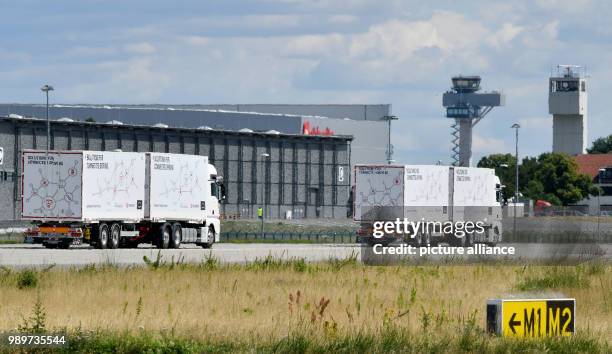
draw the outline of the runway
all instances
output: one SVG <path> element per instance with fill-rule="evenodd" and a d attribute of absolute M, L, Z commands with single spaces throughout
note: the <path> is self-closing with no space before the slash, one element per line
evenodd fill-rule
<path fill-rule="evenodd" d="M 216 244 L 212 250 L 207 250 L 191 245 L 182 245 L 180 249 L 171 249 L 161 250 L 162 260 L 168 262 L 172 261 L 177 262 L 195 263 L 202 262 L 210 256 L 223 263 L 243 263 L 250 262 L 270 256 L 283 259 L 302 258 L 309 262 L 320 262 L 332 259 L 345 259 L 349 257 L 371 260 L 371 248 L 363 248 L 355 244 L 254 244 Z M 74 246 L 69 250 L 47 249 L 39 245 L 23 244 L 13 244 L 9 245 L 0 245 L 0 266 L 15 268 L 57 266 L 62 267 L 110 264 L 121 266 L 136 265 L 144 265 L 144 255 L 153 261 L 157 258 L 159 250 L 150 246 L 142 245 L 136 249 L 97 250 L 87 246 Z M 400 256 L 403 260 L 440 263 L 440 262 L 473 260 L 482 261 L 509 260 L 544 261 L 548 260 L 557 261 L 570 260 L 574 262 L 596 258 L 606 262 L 612 261 L 612 244 L 595 245 L 591 244 L 549 244 L 505 243 L 498 246 L 515 247 L 515 254 L 511 256 L 452 256 L 438 255 L 422 257 L 418 256 Z M 397 260 L 398 257 L 376 256 L 374 260 L 378 259 L 382 261 L 393 259 Z"/>

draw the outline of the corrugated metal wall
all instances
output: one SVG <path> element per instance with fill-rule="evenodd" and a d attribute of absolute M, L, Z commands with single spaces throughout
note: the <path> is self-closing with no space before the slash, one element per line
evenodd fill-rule
<path fill-rule="evenodd" d="M 52 122 L 51 147 L 58 150 L 97 150 L 150 151 L 207 155 L 227 184 L 228 199 L 222 210 L 226 215 L 252 218 L 256 216 L 256 210 L 263 202 L 264 193 L 268 218 L 283 218 L 289 210 L 295 218 L 346 218 L 350 184 L 350 138 L 251 134 L 242 134 L 234 132 L 204 131 L 189 129 L 163 129 L 128 126 L 111 126 L 100 124 L 66 123 Z M 46 145 L 45 121 L 36 120 L 0 119 L 0 145 L 5 151 L 4 163 L 0 168 L 9 177 L 0 182 L 0 220 L 14 219 L 19 217 L 18 211 L 20 203 L 20 160 L 17 153 L 23 149 L 44 149 Z M 262 158 L 263 153 L 270 154 L 269 158 Z"/>

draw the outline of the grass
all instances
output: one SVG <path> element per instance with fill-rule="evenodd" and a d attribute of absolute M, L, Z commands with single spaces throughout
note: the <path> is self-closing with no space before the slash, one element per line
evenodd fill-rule
<path fill-rule="evenodd" d="M 453 353 L 475 352 L 484 353 L 538 353 L 542 352 L 561 353 L 605 353 L 612 349 L 607 343 L 591 336 L 580 335 L 572 338 L 560 338 L 537 340 L 514 340 L 495 338 L 480 334 L 464 332 L 456 336 L 425 336 L 390 328 L 378 333 L 368 333 L 360 332 L 328 338 L 316 338 L 303 333 L 293 333 L 279 340 L 246 341 L 242 340 L 199 340 L 152 334 L 148 332 L 142 332 L 137 335 L 124 332 L 118 333 L 101 332 L 89 333 L 78 332 L 68 335 L 68 346 L 57 350 L 57 352 L 72 353 L 76 352 L 97 353 L 143 353 L 147 352 L 172 353 L 232 352 L 283 353 L 387 353 L 391 352 L 400 353 L 444 352 Z"/>
<path fill-rule="evenodd" d="M 29 326 L 51 330 L 67 330 L 72 339 L 69 350 L 85 352 L 200 352 L 204 351 L 319 352 L 565 352 L 610 352 L 612 318 L 612 265 L 602 263 L 582 266 L 445 265 L 427 266 L 364 266 L 352 258 L 312 264 L 301 259 L 281 260 L 268 257 L 243 265 L 221 264 L 211 255 L 198 264 L 185 264 L 179 259 L 149 259 L 145 267 L 121 268 L 109 265 L 70 269 L 29 270 L 37 279 L 35 287 L 20 287 L 20 279 L 26 271 L 0 270 L 0 331 L 10 331 Z M 577 336 L 569 339 L 535 340 L 512 340 L 490 337 L 483 332 L 486 299 L 518 294 L 527 296 L 556 295 L 577 298 Z"/>
<path fill-rule="evenodd" d="M 357 230 L 358 226 L 357 224 L 351 222 L 334 224 L 329 222 L 327 223 L 299 223 L 299 220 L 290 221 L 266 220 L 265 223 L 265 231 L 269 233 L 287 232 L 296 233 L 305 233 L 334 232 L 341 233 L 346 232 L 353 233 Z M 222 220 L 221 228 L 222 232 L 249 232 L 251 233 L 260 231 L 261 224 L 261 220 L 248 220 Z"/>

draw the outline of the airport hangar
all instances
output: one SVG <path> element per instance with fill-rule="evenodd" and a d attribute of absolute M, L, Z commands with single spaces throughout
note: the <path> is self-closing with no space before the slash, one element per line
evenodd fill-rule
<path fill-rule="evenodd" d="M 293 218 L 346 218 L 349 211 L 351 136 L 314 136 L 189 128 L 177 128 L 162 126 L 148 126 L 111 123 L 91 123 L 62 120 L 52 120 L 50 145 L 52 150 L 96 150 L 149 151 L 206 155 L 225 179 L 228 198 L 221 211 L 227 217 L 251 218 L 256 216 L 256 209 L 263 204 L 262 196 L 265 192 L 267 218 L 286 218 L 288 210 Z M 6 208 L 0 208 L 0 221 L 18 220 L 20 216 L 21 194 L 21 165 L 20 152 L 25 149 L 46 149 L 46 123 L 45 119 L 1 117 L 0 122 L 0 145 L 3 149 L 3 162 L 0 166 L 0 199 Z"/>

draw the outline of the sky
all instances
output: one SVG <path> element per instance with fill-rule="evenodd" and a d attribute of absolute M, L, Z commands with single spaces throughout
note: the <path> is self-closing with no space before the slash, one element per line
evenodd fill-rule
<path fill-rule="evenodd" d="M 450 78 L 457 74 L 482 76 L 482 89 L 503 91 L 507 105 L 495 109 L 475 127 L 473 139 L 474 162 L 485 154 L 514 152 L 513 123 L 520 122 L 520 155 L 534 156 L 552 149 L 552 120 L 547 108 L 548 78 L 557 64 L 585 65 L 588 75 L 588 141 L 612 134 L 612 125 L 604 102 L 612 97 L 612 2 L 603 0 L 459 1 L 386 1 L 382 0 L 178 1 L 143 0 L 127 1 L 0 1 L 0 102 L 42 103 L 45 98 L 39 89 L 45 82 L 54 86 L 51 103 L 151 103 L 186 104 L 247 103 L 323 103 L 392 104 L 392 113 L 401 119 L 393 124 L 394 159 L 401 163 L 450 163 L 452 121 L 443 117 L 442 94 L 450 88 Z"/>

